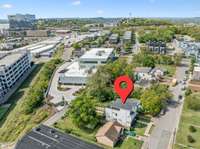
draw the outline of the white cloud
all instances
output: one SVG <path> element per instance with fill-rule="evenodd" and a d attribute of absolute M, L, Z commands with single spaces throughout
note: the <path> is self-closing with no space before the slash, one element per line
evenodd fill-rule
<path fill-rule="evenodd" d="M 72 5 L 76 6 L 81 4 L 81 1 L 80 0 L 76 0 L 72 2 Z"/>
<path fill-rule="evenodd" d="M 100 15 L 104 13 L 104 11 L 102 10 L 97 10 L 97 12 L 96 13 Z"/>
<path fill-rule="evenodd" d="M 13 5 L 9 4 L 3 4 L 2 3 L 1 8 L 9 9 L 13 7 Z"/>

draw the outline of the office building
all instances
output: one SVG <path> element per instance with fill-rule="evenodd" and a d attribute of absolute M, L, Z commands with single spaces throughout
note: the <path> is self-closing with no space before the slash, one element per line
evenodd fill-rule
<path fill-rule="evenodd" d="M 35 29 L 35 22 L 36 20 L 35 15 L 28 14 L 22 15 L 24 14 L 17 14 L 15 15 L 8 15 L 9 24 L 10 30 L 24 30 L 31 29 Z"/>

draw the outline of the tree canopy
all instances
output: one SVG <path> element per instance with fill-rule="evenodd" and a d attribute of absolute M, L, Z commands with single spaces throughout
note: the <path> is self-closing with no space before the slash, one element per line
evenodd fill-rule
<path fill-rule="evenodd" d="M 131 77 L 131 79 L 133 75 L 132 66 L 128 64 L 127 63 L 125 60 L 120 59 L 113 62 L 103 66 L 100 66 L 97 71 L 89 80 L 87 84 L 87 90 L 89 95 L 95 98 L 100 101 L 109 101 L 114 99 L 115 95 L 113 91 L 113 84 L 115 79 L 119 76 L 123 75 L 127 75 Z"/>
<path fill-rule="evenodd" d="M 82 95 L 78 97 L 77 96 L 76 100 L 73 100 L 69 109 L 69 114 L 72 119 L 74 124 L 81 128 L 88 128 L 92 129 L 93 128 L 99 123 L 99 119 L 97 115 L 95 106 L 94 99 L 91 97 L 84 95 Z"/>
<path fill-rule="evenodd" d="M 161 112 L 162 108 L 165 108 L 166 104 L 166 100 L 170 99 L 172 96 L 168 88 L 168 86 L 159 84 L 154 84 L 153 86 L 149 88 L 144 91 L 141 97 L 141 101 L 142 107 L 145 113 L 151 114 L 151 115 L 155 116 Z"/>

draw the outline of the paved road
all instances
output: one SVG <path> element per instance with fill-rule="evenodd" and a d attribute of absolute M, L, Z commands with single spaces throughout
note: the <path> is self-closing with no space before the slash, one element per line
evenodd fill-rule
<path fill-rule="evenodd" d="M 138 54 L 140 51 L 140 44 L 138 39 L 139 37 L 137 31 L 135 34 L 135 39 L 136 37 L 135 41 L 136 39 L 135 43 L 136 42 L 133 47 L 133 54 Z"/>
<path fill-rule="evenodd" d="M 183 101 L 179 102 L 178 96 L 181 94 L 183 95 L 184 94 L 182 90 L 181 89 L 183 85 L 180 83 L 175 87 L 171 87 L 170 89 L 172 92 L 174 96 L 173 101 L 168 107 L 167 111 L 165 115 L 158 118 L 155 118 L 155 127 L 147 141 L 143 147 L 145 149 L 168 149 L 170 141 L 172 141 L 174 138 L 174 133 L 177 130 L 180 119 L 183 106 Z M 176 76 L 177 80 L 180 81 L 184 79 L 185 75 L 185 71 L 188 70 L 188 61 L 183 61 L 184 66 L 177 67 L 177 71 Z"/>

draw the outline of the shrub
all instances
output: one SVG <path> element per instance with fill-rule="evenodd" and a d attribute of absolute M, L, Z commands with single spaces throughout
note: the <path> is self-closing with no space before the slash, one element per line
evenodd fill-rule
<path fill-rule="evenodd" d="M 195 141 L 195 140 L 190 134 L 189 136 L 188 134 L 187 139 L 189 143 L 194 143 Z"/>
<path fill-rule="evenodd" d="M 197 131 L 195 127 L 191 125 L 189 128 L 190 132 L 194 133 L 195 132 Z"/>

